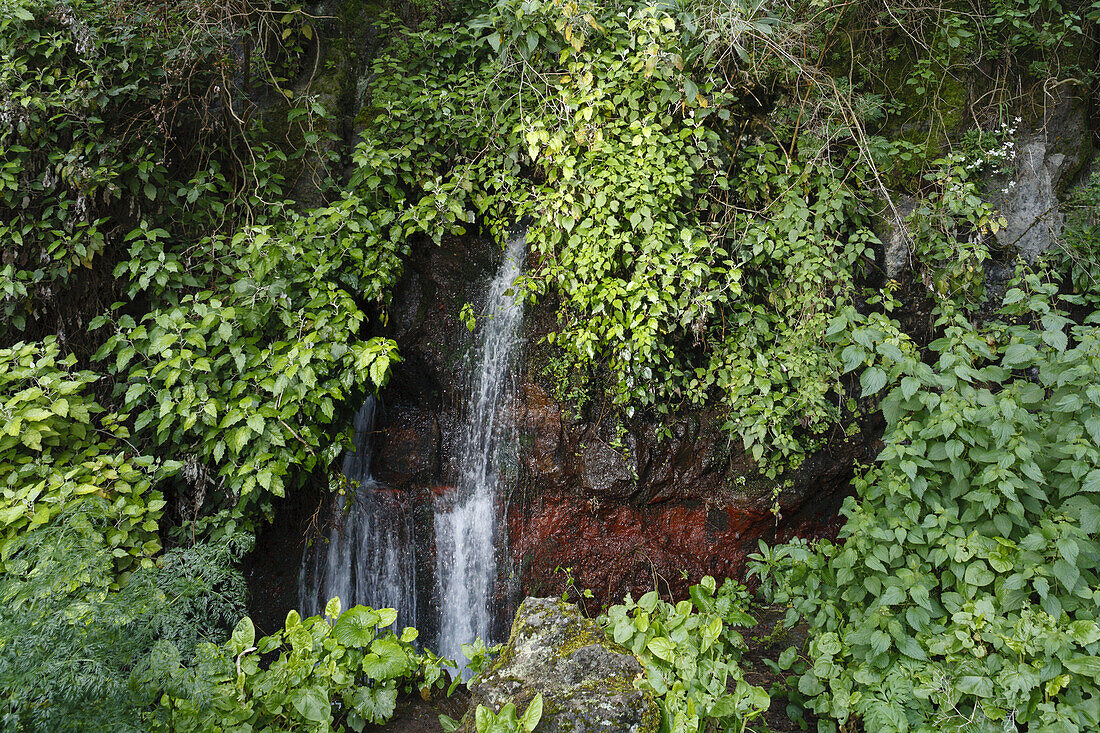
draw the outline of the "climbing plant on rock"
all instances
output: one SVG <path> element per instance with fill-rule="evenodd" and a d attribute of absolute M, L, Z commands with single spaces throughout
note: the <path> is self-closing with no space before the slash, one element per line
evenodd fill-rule
<path fill-rule="evenodd" d="M 715 405 L 727 416 L 726 427 L 771 475 L 798 463 L 839 412 L 824 395 L 838 385 L 839 371 L 821 337 L 830 310 L 852 299 L 857 275 L 873 243 L 860 191 L 868 174 L 859 155 L 849 155 L 850 129 L 815 147 L 795 145 L 798 123 L 770 133 L 754 123 L 753 95 L 762 95 L 794 28 L 761 8 L 730 9 L 736 18 L 649 3 L 519 2 L 490 3 L 467 24 L 409 34 L 393 44 L 374 66 L 378 83 L 359 118 L 367 135 L 359 158 L 402 170 L 404 179 L 453 226 L 476 220 L 498 234 L 510 223 L 529 217 L 527 239 L 539 258 L 520 287 L 532 295 L 552 296 L 559 305 L 558 326 L 547 338 L 562 362 L 560 392 L 578 380 L 582 389 L 604 392 L 627 419 L 640 409 L 665 414 L 682 406 Z M 740 29 L 732 47 L 723 31 L 730 22 Z"/>

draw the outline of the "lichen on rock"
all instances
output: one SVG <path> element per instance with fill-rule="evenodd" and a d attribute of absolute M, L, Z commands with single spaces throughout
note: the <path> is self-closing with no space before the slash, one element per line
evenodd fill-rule
<path fill-rule="evenodd" d="M 473 712 L 479 704 L 497 711 L 510 701 L 522 712 L 537 693 L 543 695 L 544 712 L 537 730 L 541 733 L 577 733 L 614 731 L 618 733 L 655 733 L 659 727 L 659 711 L 651 693 L 637 689 L 633 682 L 644 673 L 640 663 L 628 650 L 609 640 L 595 622 L 582 616 L 576 606 L 555 598 L 527 598 L 517 612 L 508 643 L 494 664 L 470 684 L 471 707 L 458 731 L 470 733 L 474 730 Z"/>

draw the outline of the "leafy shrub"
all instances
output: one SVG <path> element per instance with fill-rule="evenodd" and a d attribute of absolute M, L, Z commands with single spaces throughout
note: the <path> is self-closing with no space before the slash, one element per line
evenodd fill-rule
<path fill-rule="evenodd" d="M 205 245 L 217 255 L 209 262 L 218 268 L 205 279 L 209 289 L 188 294 L 176 290 L 174 299 L 149 312 L 138 323 L 128 315 L 119 316 L 97 356 L 116 377 L 115 394 L 133 415 L 136 435 L 154 445 L 197 456 L 220 476 L 234 502 L 258 489 L 282 497 L 287 484 L 316 468 L 327 469 L 344 445 L 331 436 L 342 432 L 349 402 L 384 384 L 391 360 L 397 360 L 393 341 L 356 338 L 366 317 L 359 303 L 380 301 L 399 273 L 398 246 L 387 238 L 369 238 L 370 215 L 355 198 L 349 197 L 332 206 L 299 215 L 288 213 L 284 225 L 240 231 L 231 238 L 215 238 Z M 91 326 L 100 327 L 110 320 L 102 315 Z"/>
<path fill-rule="evenodd" d="M 68 331 L 81 329 L 96 306 L 62 297 L 76 292 L 100 301 L 114 289 L 96 273 L 111 271 L 125 234 L 139 224 L 166 237 L 195 241 L 240 213 L 264 209 L 260 202 L 274 200 L 280 177 L 271 164 L 288 158 L 263 141 L 260 126 L 243 124 L 252 101 L 245 100 L 252 70 L 267 69 L 269 82 L 278 80 L 280 54 L 265 41 L 265 24 L 279 21 L 280 2 L 257 14 L 247 2 L 199 2 L 169 8 L 117 0 L 12 0 L 0 8 L 0 240 L 3 244 L 0 274 L 0 337 L 29 336 L 62 324 L 49 317 L 60 311 Z M 146 277 L 164 278 L 180 265 L 171 257 Z"/>
<path fill-rule="evenodd" d="M 295 610 L 289 613 L 283 630 L 256 640 L 254 625 L 247 617 L 239 622 L 225 646 L 201 645 L 192 666 L 182 665 L 175 646 L 163 642 L 154 651 L 152 670 L 166 686 L 160 725 L 171 731 L 207 731 L 217 727 L 229 730 L 342 730 L 344 725 L 359 732 L 368 724 L 384 723 L 393 716 L 400 688 L 428 688 L 443 683 L 443 661 L 429 652 L 419 653 L 411 643 L 418 636 L 415 629 L 406 627 L 400 636 L 381 631 L 395 622 L 397 611 L 356 606 L 340 614 L 339 598 L 331 600 L 323 615 L 302 619 Z"/>
<path fill-rule="evenodd" d="M 623 604 L 613 606 L 598 620 L 616 642 L 631 650 L 642 663 L 647 675 L 636 684 L 654 693 L 662 712 L 662 731 L 706 731 L 714 729 L 740 731 L 769 708 L 770 698 L 764 690 L 745 681 L 739 663 L 746 645 L 737 628 L 756 623 L 743 609 L 748 600 L 746 588 L 728 579 L 716 590 L 716 581 L 708 576 L 690 589 L 691 601 L 685 600 L 674 605 L 662 600 L 652 591 L 635 601 L 628 596 Z"/>
<path fill-rule="evenodd" d="M 772 549 L 762 546 L 758 568 L 772 597 L 807 619 L 811 625 L 810 668 L 798 685 L 830 730 L 855 717 L 875 731 L 936 730 L 999 730 L 1012 723 L 1028 730 L 1090 730 L 1100 725 L 1100 627 L 1098 620 L 1100 552 L 1100 344 L 1099 314 L 1078 325 L 1056 306 L 1055 289 L 1032 276 L 1006 294 L 1002 320 L 977 327 L 958 316 L 947 318 L 943 337 L 930 344 L 937 361 L 928 365 L 897 350 L 877 357 L 888 363 L 894 386 L 881 405 L 889 426 L 878 462 L 857 479 L 856 496 L 845 502 L 840 544 L 796 542 Z"/>
<path fill-rule="evenodd" d="M 178 461 L 159 462 L 149 456 L 134 455 L 128 443 L 130 435 L 121 416 L 108 412 L 96 402 L 90 387 L 99 378 L 91 372 L 74 370 L 74 357 L 61 358 L 57 341 L 51 337 L 40 343 L 16 343 L 12 348 L 0 349 L 0 422 L 4 426 L 0 442 L 0 569 L 25 533 L 51 523 L 59 514 L 93 498 L 106 500 L 101 513 L 111 521 L 93 525 L 102 533 L 101 544 L 115 559 L 115 569 L 125 574 L 139 565 L 149 567 L 161 546 L 157 528 L 166 502 L 154 485 L 177 469 Z"/>

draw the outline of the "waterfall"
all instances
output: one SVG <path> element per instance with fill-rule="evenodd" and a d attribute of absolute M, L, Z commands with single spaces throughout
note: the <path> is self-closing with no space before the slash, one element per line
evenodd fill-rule
<path fill-rule="evenodd" d="M 357 604 L 393 608 L 398 611 L 397 628 L 416 625 L 415 548 L 412 508 L 403 494 L 386 488 L 374 480 L 371 473 L 377 400 L 371 395 L 355 417 L 355 450 L 345 455 L 342 472 L 347 483 L 343 495 L 334 504 L 334 514 L 327 538 L 320 536 L 304 551 L 299 580 L 299 596 L 302 612 L 308 616 L 320 613 L 330 598 L 338 596 L 344 609 Z"/>
<path fill-rule="evenodd" d="M 492 619 L 491 604 L 497 572 L 496 552 L 498 476 L 496 463 L 502 447 L 502 427 L 497 419 L 507 396 L 513 355 L 520 341 L 519 328 L 522 318 L 522 301 L 510 291 L 523 267 L 526 248 L 525 238 L 520 234 L 507 243 L 504 261 L 489 288 L 478 349 L 472 362 L 466 421 L 460 441 L 458 484 L 453 494 L 437 499 L 434 508 L 437 580 L 440 603 L 438 654 L 462 662 L 461 645 L 479 637 L 489 642 Z"/>

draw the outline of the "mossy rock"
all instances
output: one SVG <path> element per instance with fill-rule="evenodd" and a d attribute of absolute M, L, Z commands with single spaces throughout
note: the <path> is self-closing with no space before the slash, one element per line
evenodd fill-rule
<path fill-rule="evenodd" d="M 628 650 L 609 640 L 595 622 L 582 616 L 576 606 L 555 598 L 527 598 L 518 610 L 508 643 L 492 666 L 471 683 L 471 707 L 458 731 L 474 733 L 473 713 L 480 704 L 497 711 L 512 701 L 521 714 L 536 694 L 542 693 L 544 706 L 542 719 L 536 730 L 540 733 L 655 733 L 659 728 L 660 713 L 651 693 L 636 689 L 634 681 L 644 674 L 641 664 Z"/>

